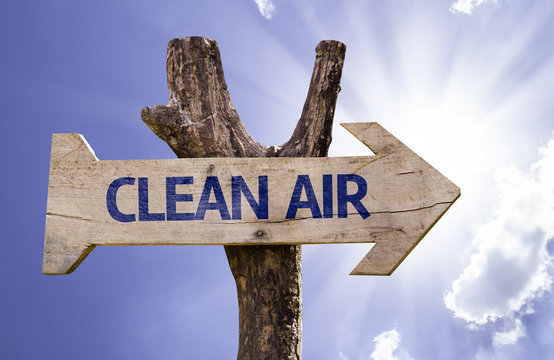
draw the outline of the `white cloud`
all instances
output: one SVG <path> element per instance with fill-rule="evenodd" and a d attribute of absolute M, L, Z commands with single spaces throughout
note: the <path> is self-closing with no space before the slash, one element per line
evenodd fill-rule
<path fill-rule="evenodd" d="M 500 332 L 496 332 L 493 339 L 493 345 L 498 347 L 499 346 L 511 345 L 517 342 L 517 340 L 524 336 L 525 336 L 525 327 L 520 319 L 515 319 L 512 324 L 513 324 L 513 328 Z"/>
<path fill-rule="evenodd" d="M 276 9 L 274 5 L 271 0 L 254 0 L 258 7 L 258 9 L 262 16 L 267 19 L 271 19 Z"/>
<path fill-rule="evenodd" d="M 540 160 L 532 165 L 529 174 L 524 174 L 514 166 L 497 171 L 497 196 L 490 219 L 478 228 L 472 244 L 476 251 L 471 257 L 470 262 L 458 279 L 453 282 L 451 291 L 446 294 L 444 300 L 447 307 L 454 312 L 454 315 L 467 321 L 470 327 L 492 323 L 504 327 L 494 335 L 494 345 L 498 346 L 512 344 L 525 335 L 525 328 L 520 316 L 533 313 L 533 301 L 551 289 L 552 278 L 549 272 L 552 266 L 552 258 L 547 249 L 548 241 L 554 237 L 554 138 L 540 151 Z"/>
<path fill-rule="evenodd" d="M 341 352 L 339 352 L 339 360 L 348 360 L 348 358 Z"/>
<path fill-rule="evenodd" d="M 469 15 L 471 15 L 475 6 L 479 6 L 488 1 L 489 0 L 457 0 L 456 2 L 452 3 L 449 9 L 452 13 L 463 13 Z M 497 0 L 492 1 L 497 2 Z"/>
<path fill-rule="evenodd" d="M 400 342 L 400 336 L 398 332 L 394 329 L 388 331 L 384 331 L 373 339 L 375 346 L 374 350 L 369 357 L 374 360 L 396 360 L 400 359 L 395 355 L 395 353 L 398 347 L 398 343 Z"/>
<path fill-rule="evenodd" d="M 373 348 L 373 352 L 369 356 L 369 360 L 414 360 L 407 351 L 399 347 L 401 337 L 398 331 L 394 328 L 390 330 L 381 332 L 380 334 L 373 338 L 374 347 Z M 348 360 L 350 359 L 341 352 L 339 352 L 339 360 Z"/>

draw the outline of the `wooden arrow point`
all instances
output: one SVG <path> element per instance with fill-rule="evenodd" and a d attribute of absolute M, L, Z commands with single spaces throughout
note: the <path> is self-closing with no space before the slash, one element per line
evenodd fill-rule
<path fill-rule="evenodd" d="M 390 210 L 380 213 L 389 217 L 391 226 L 375 232 L 370 232 L 370 241 L 376 243 L 351 273 L 351 275 L 391 275 L 400 264 L 456 200 L 460 195 L 460 189 L 377 123 L 371 123 L 342 123 L 341 125 L 373 151 L 376 155 L 389 164 L 387 169 L 391 176 L 388 180 L 391 184 L 404 177 L 417 178 L 420 183 L 418 187 L 413 187 L 413 183 L 409 182 L 398 188 L 389 200 L 391 205 L 396 201 L 408 197 L 414 199 L 413 205 L 403 208 L 390 206 Z"/>

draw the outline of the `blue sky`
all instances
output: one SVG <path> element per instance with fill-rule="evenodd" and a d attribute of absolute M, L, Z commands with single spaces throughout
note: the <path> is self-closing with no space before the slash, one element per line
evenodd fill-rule
<path fill-rule="evenodd" d="M 175 158 L 168 146 L 156 137 L 140 119 L 140 108 L 167 102 L 165 55 L 167 42 L 176 37 L 199 35 L 215 39 L 219 44 L 227 82 L 234 104 L 250 134 L 263 144 L 281 144 L 289 138 L 300 114 L 309 84 L 317 43 L 324 39 L 341 40 L 347 47 L 330 156 L 363 155 L 369 152 L 337 125 L 341 122 L 377 121 L 463 189 L 461 197 L 391 277 L 353 277 L 347 275 L 371 245 L 316 245 L 303 247 L 304 359 L 549 359 L 554 353 L 554 297 L 551 290 L 554 225 L 554 3 L 546 0 L 444 0 L 292 1 L 288 0 L 194 1 L 29 1 L 5 2 L 0 17 L 1 130 L 0 157 L 3 164 L 1 215 L 3 250 L 0 254 L 0 357 L 14 359 L 56 358 L 107 359 L 231 359 L 237 357 L 238 319 L 235 286 L 222 247 L 97 247 L 75 272 L 67 276 L 44 276 L 41 272 L 51 133 L 78 132 L 84 135 L 100 159 Z"/>

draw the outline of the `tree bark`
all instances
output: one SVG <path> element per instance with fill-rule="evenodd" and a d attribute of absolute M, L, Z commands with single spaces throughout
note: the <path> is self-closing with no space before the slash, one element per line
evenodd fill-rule
<path fill-rule="evenodd" d="M 142 108 L 141 117 L 157 136 L 164 140 L 179 157 L 326 157 L 331 140 L 332 125 L 346 48 L 344 44 L 336 41 L 321 41 L 316 49 L 316 58 L 309 90 L 301 116 L 290 139 L 281 146 L 262 146 L 250 136 L 243 125 L 232 103 L 225 80 L 218 46 L 214 40 L 201 37 L 188 37 L 171 40 L 168 44 L 167 59 L 167 75 L 169 98 L 167 106 L 159 105 Z M 237 360 L 282 359 L 301 359 L 302 313 L 302 294 L 301 245 L 264 246 L 225 246 L 228 261 L 236 282 L 239 306 L 239 346 Z"/>

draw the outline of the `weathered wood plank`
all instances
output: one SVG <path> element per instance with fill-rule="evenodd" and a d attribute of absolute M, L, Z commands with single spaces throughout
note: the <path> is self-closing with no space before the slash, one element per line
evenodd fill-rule
<path fill-rule="evenodd" d="M 55 274 L 70 272 L 96 245 L 236 245 L 350 243 L 373 242 L 377 243 L 352 274 L 390 274 L 430 228 L 459 196 L 459 189 L 447 179 L 376 123 L 342 124 L 375 152 L 376 156 L 329 158 L 195 158 L 191 159 L 98 161 L 78 134 L 56 134 L 53 138 L 46 225 L 44 273 Z M 182 200 L 168 199 L 168 178 L 188 178 L 187 184 L 169 185 L 169 194 L 180 194 Z M 263 180 L 258 177 L 267 178 L 267 215 L 263 211 Z M 243 190 L 237 192 L 238 184 L 246 185 L 252 197 L 248 202 Z M 113 184 L 124 177 L 128 183 L 118 185 L 114 193 Z M 291 214 L 292 199 L 298 200 L 296 210 Z M 110 203 L 121 218 L 110 213 Z M 300 189 L 301 197 L 294 195 L 295 186 Z M 236 177 L 234 200 L 232 178 Z M 344 190 L 339 195 L 339 178 Z M 141 200 L 143 209 L 147 202 L 146 212 L 139 209 Z M 348 180 L 350 175 L 358 175 L 354 180 Z M 209 207 L 203 211 L 201 203 Z M 314 195 L 308 194 L 311 187 Z"/>

